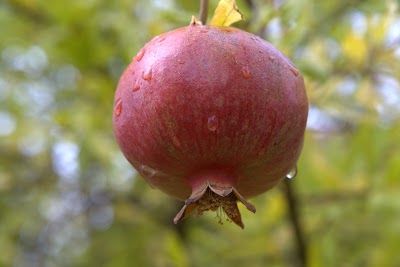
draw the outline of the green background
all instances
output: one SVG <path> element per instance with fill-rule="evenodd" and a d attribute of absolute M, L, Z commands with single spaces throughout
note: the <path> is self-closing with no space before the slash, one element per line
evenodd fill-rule
<path fill-rule="evenodd" d="M 52 267 L 57 266 L 95 266 L 114 267 L 137 266 L 231 266 L 297 266 L 296 245 L 282 185 L 265 194 L 250 200 L 257 208 L 257 214 L 252 214 L 241 208 L 246 229 L 242 230 L 232 223 L 218 224 L 214 214 L 208 213 L 200 219 L 190 218 L 175 226 L 172 219 L 182 204 L 145 184 L 123 157 L 114 139 L 112 130 L 113 94 L 120 75 L 141 47 L 155 35 L 189 24 L 192 15 L 197 15 L 199 1 L 174 0 L 68 1 L 26 0 L 2 0 L 0 7 L 0 266 Z M 295 179 L 289 180 L 297 195 L 296 201 L 307 245 L 308 266 L 400 266 L 400 84 L 400 4 L 394 0 L 346 0 L 328 1 L 308 0 L 236 1 L 247 19 L 234 25 L 257 34 L 272 43 L 291 59 L 303 74 L 310 102 L 310 113 L 304 148 L 298 165 L 299 173 Z M 218 0 L 210 0 L 210 17 Z"/>

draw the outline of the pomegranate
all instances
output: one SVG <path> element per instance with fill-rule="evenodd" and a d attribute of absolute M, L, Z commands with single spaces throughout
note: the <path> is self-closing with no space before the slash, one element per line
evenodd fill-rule
<path fill-rule="evenodd" d="M 179 199 L 185 200 L 184 206 L 174 219 L 175 224 L 195 210 L 195 218 L 208 210 L 227 213 L 227 219 L 244 228 L 237 202 L 243 203 L 248 210 L 255 212 L 256 208 L 245 199 L 258 195 L 270 189 L 294 169 L 302 148 L 308 111 L 308 102 L 302 76 L 290 61 L 279 51 L 269 43 L 254 35 L 233 27 L 207 26 L 192 23 L 188 26 L 177 29 L 154 38 L 141 49 L 121 76 L 116 92 L 113 122 L 116 139 L 125 157 L 151 186 Z"/>

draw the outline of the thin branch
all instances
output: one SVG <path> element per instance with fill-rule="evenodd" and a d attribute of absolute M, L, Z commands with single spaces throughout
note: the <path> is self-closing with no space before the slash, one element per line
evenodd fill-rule
<path fill-rule="evenodd" d="M 199 19 L 202 23 L 204 26 L 207 22 L 208 12 L 208 7 L 209 1 L 207 0 L 200 0 L 200 6 Z"/>
<path fill-rule="evenodd" d="M 285 196 L 288 207 L 289 216 L 291 221 L 296 241 L 297 247 L 297 251 L 299 262 L 299 266 L 303 267 L 307 267 L 307 247 L 304 234 L 303 229 L 301 225 L 299 210 L 299 200 L 298 200 L 293 186 L 293 182 L 288 179 L 284 179 L 283 183 L 284 187 Z"/>
<path fill-rule="evenodd" d="M 245 0 L 246 4 L 249 6 L 252 11 L 253 11 L 257 8 L 256 7 L 253 0 Z"/>
<path fill-rule="evenodd" d="M 14 11 L 16 15 L 20 16 L 25 17 L 38 24 L 46 24 L 50 23 L 50 18 L 44 13 L 35 8 L 32 7 L 35 5 L 26 5 L 19 3 L 22 1 L 8 1 L 7 5 L 11 8 L 10 9 Z"/>

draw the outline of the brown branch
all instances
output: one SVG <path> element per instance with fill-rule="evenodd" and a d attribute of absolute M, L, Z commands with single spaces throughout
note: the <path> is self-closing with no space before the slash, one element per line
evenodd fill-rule
<path fill-rule="evenodd" d="M 208 12 L 208 7 L 209 1 L 207 0 L 200 0 L 200 6 L 199 19 L 202 23 L 204 26 L 207 22 Z"/>
<path fill-rule="evenodd" d="M 42 12 L 41 12 L 33 6 L 27 5 L 20 3 L 20 1 L 8 1 L 8 3 L 7 3 L 11 10 L 13 10 L 16 15 L 19 16 L 27 18 L 33 22 L 39 24 L 46 24 L 50 23 L 50 19 L 47 15 Z"/>
<path fill-rule="evenodd" d="M 288 179 L 284 179 L 283 183 L 284 187 L 285 198 L 287 203 L 289 215 L 296 241 L 297 246 L 298 266 L 303 267 L 307 267 L 307 247 L 303 230 L 301 224 L 300 220 L 299 205 L 299 201 L 297 198 L 293 184 L 293 181 Z"/>
<path fill-rule="evenodd" d="M 258 10 L 256 5 L 254 2 L 254 0 L 245 0 L 246 3 L 251 12 L 250 19 L 246 19 L 244 22 L 244 26 L 242 27 L 248 31 L 250 27 L 254 22 L 258 20 L 259 14 L 259 10 Z M 256 32 L 256 34 L 257 34 L 259 35 L 260 34 Z"/>
<path fill-rule="evenodd" d="M 254 4 L 253 0 L 245 0 L 246 4 L 249 6 L 252 11 L 254 11 L 256 8 L 255 4 Z"/>

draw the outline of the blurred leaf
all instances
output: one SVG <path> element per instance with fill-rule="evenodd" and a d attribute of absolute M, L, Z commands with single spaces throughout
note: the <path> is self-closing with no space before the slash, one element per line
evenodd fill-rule
<path fill-rule="evenodd" d="M 366 62 L 368 54 L 368 49 L 367 44 L 364 39 L 358 36 L 353 33 L 348 33 L 346 37 L 343 39 L 343 43 L 342 44 L 344 53 L 351 63 L 357 66 L 362 66 Z"/>

